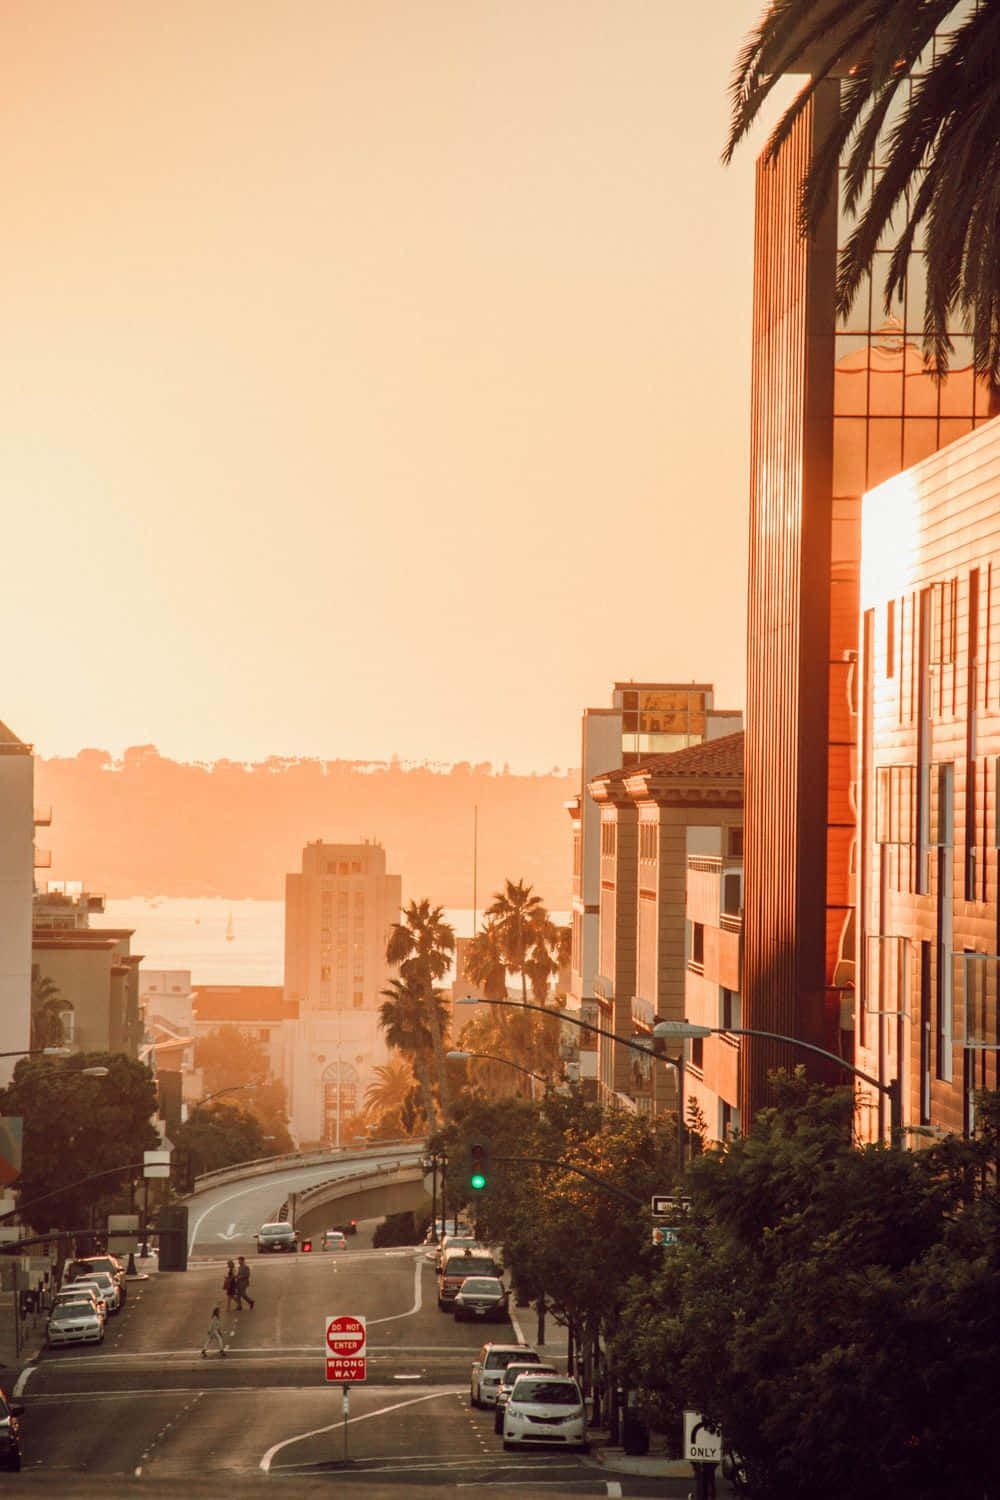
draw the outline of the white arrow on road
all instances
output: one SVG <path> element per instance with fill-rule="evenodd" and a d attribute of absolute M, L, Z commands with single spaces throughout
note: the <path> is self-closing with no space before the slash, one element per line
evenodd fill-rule
<path fill-rule="evenodd" d="M 228 1241 L 233 1239 L 236 1235 L 237 1232 L 235 1223 L 231 1223 L 225 1232 L 218 1232 L 218 1237 Z"/>

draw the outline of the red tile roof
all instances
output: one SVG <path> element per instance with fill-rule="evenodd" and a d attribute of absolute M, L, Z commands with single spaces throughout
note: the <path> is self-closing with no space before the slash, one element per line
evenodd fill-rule
<path fill-rule="evenodd" d="M 197 1022 L 280 1021 L 298 1013 L 294 1002 L 285 1002 L 283 988 L 279 986 L 249 985 L 239 986 L 193 984 L 193 1012 Z"/>

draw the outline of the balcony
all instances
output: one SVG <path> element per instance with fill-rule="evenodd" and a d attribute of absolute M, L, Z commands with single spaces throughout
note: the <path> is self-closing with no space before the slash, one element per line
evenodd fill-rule
<path fill-rule="evenodd" d="M 33 860 L 33 865 L 35 869 L 46 869 L 51 867 L 52 863 L 52 851 L 35 848 Z"/>
<path fill-rule="evenodd" d="M 46 826 L 50 826 L 52 821 L 52 808 L 50 806 L 43 808 L 35 808 L 33 812 L 33 820 L 35 828 Z"/>

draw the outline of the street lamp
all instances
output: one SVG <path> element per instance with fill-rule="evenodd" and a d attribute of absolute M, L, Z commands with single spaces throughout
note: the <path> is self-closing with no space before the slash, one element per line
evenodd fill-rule
<path fill-rule="evenodd" d="M 476 1059 L 504 1064 L 524 1074 L 532 1080 L 531 1096 L 534 1100 L 534 1082 L 538 1081 L 544 1085 L 547 1081 L 545 1077 L 510 1059 L 487 1053 L 457 1049 L 446 1052 L 446 1061 L 462 1062 L 472 1059 Z"/>
<path fill-rule="evenodd" d="M 201 1098 L 192 1106 L 191 1114 L 202 1108 L 208 1103 L 221 1096 L 229 1093 L 236 1092 L 258 1087 L 263 1084 L 264 1079 L 255 1079 L 242 1084 L 227 1086 Z"/>
<path fill-rule="evenodd" d="M 684 1021 L 660 1021 L 653 1026 L 653 1037 L 669 1039 L 701 1038 L 714 1034 L 757 1037 L 780 1042 L 804 1049 L 836 1064 L 880 1091 L 888 1099 L 890 1110 L 890 1144 L 896 1148 L 900 1147 L 902 1136 L 902 1101 L 900 1080 L 898 1076 L 885 1083 L 834 1053 L 798 1038 L 785 1034 L 754 1028 L 724 1027 L 711 1027 Z"/>
<path fill-rule="evenodd" d="M 684 1165 L 683 1085 L 683 1064 L 681 1060 L 657 1053 L 654 1048 L 618 1034 L 596 1024 L 551 1008 L 519 1000 L 482 998 L 471 996 L 458 997 L 453 1001 L 453 1005 L 466 1005 L 487 1004 L 513 1007 L 519 1010 L 533 1010 L 548 1017 L 572 1024 L 583 1030 L 608 1038 L 647 1057 L 657 1058 L 675 1068 L 678 1074 L 678 1109 L 677 1114 L 678 1168 L 683 1173 Z M 658 1031 L 654 1026 L 654 1037 Z"/>

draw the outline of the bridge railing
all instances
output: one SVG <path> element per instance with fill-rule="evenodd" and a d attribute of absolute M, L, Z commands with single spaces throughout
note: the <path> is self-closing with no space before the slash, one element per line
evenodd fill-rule
<path fill-rule="evenodd" d="M 356 1161 L 363 1164 L 373 1153 L 397 1155 L 401 1163 L 424 1155 L 426 1148 L 426 1142 L 407 1140 L 403 1141 L 374 1142 L 366 1148 L 337 1150 L 326 1147 L 251 1160 L 197 1175 L 190 1197 L 215 1186 L 250 1177 L 263 1176 L 293 1167 L 340 1163 Z M 370 1167 L 359 1175 L 367 1175 L 374 1169 Z"/>

